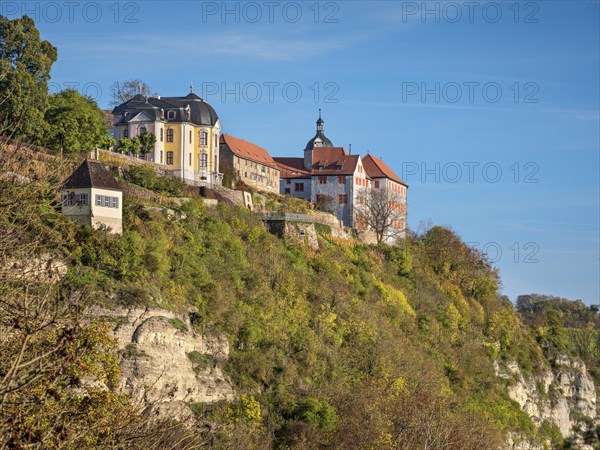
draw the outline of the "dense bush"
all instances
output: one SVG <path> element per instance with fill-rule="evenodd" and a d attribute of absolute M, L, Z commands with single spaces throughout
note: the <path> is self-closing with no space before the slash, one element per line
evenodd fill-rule
<path fill-rule="evenodd" d="M 132 165 L 123 171 L 125 180 L 150 190 L 163 194 L 173 196 L 179 196 L 183 195 L 186 185 L 179 179 L 172 177 L 164 176 L 160 176 L 152 169 L 136 165 Z"/>

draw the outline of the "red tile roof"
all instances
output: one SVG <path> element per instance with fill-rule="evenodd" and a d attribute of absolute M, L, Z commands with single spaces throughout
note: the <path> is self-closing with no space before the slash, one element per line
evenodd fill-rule
<path fill-rule="evenodd" d="M 274 160 L 280 170 L 281 174 L 280 173 L 281 178 L 310 178 L 311 173 L 304 168 L 304 158 L 286 157 L 275 157 Z"/>
<path fill-rule="evenodd" d="M 268 166 L 280 170 L 277 164 L 265 149 L 245 140 L 237 138 L 227 134 L 223 134 L 220 138 L 220 142 L 227 145 L 233 154 L 241 158 L 254 161 L 260 164 Z"/>
<path fill-rule="evenodd" d="M 348 155 L 344 148 L 338 147 L 318 147 L 313 149 L 313 158 L 311 171 L 306 170 L 303 158 L 288 158 L 278 157 L 274 158 L 281 170 L 281 178 L 309 178 L 310 176 L 339 175 L 353 175 L 360 159 L 359 155 Z M 321 171 L 318 167 L 322 167 Z"/>
<path fill-rule="evenodd" d="M 399 178 L 381 159 L 375 157 L 369 154 L 362 158 L 363 165 L 367 174 L 372 178 L 387 178 L 408 187 L 408 185 Z"/>
<path fill-rule="evenodd" d="M 328 147 L 313 148 L 313 160 L 312 171 L 313 175 L 351 175 L 355 172 L 359 159 L 359 155 L 348 155 L 346 151 L 340 147 L 326 148 Z M 323 167 L 323 169 L 319 171 L 319 167 Z"/>

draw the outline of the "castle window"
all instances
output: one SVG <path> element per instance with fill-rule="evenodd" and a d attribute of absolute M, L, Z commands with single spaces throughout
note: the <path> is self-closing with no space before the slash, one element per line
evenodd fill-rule
<path fill-rule="evenodd" d="M 167 165 L 173 165 L 174 161 L 173 162 L 173 157 L 174 155 L 172 151 L 168 151 L 166 154 L 166 161 Z M 168 137 L 168 132 L 167 134 L 167 139 Z"/>
<path fill-rule="evenodd" d="M 84 193 L 82 193 L 76 195 L 76 201 L 77 205 L 82 206 L 88 205 L 88 195 Z"/>
<path fill-rule="evenodd" d="M 175 111 L 168 111 L 168 115 L 167 116 L 168 120 L 171 120 L 175 118 Z"/>
<path fill-rule="evenodd" d="M 296 192 L 304 192 L 304 183 L 295 183 L 295 187 L 294 188 Z"/>
<path fill-rule="evenodd" d="M 206 132 L 203 131 L 199 133 L 199 145 L 206 146 L 207 144 L 207 138 L 208 136 Z"/>
<path fill-rule="evenodd" d="M 189 134 L 189 142 L 191 145 L 192 141 L 192 132 L 190 129 Z"/>
<path fill-rule="evenodd" d="M 163 142 L 164 138 L 164 130 L 162 127 L 160 130 L 160 141 Z M 162 164 L 162 161 L 161 162 Z"/>
<path fill-rule="evenodd" d="M 96 195 L 95 200 L 95 204 L 96 206 L 100 206 L 112 208 L 118 208 L 119 206 L 119 199 L 118 197 L 114 197 L 101 195 Z"/>
<path fill-rule="evenodd" d="M 318 181 L 319 184 L 327 184 L 327 177 L 325 176 L 319 176 Z"/>
<path fill-rule="evenodd" d="M 201 153 L 200 158 L 200 167 L 205 168 L 207 167 L 207 154 L 205 153 Z"/>
<path fill-rule="evenodd" d="M 374 183 L 374 188 L 380 188 L 380 182 L 379 180 L 375 180 Z"/>
<path fill-rule="evenodd" d="M 160 151 L 160 164 L 163 164 L 163 151 Z M 162 129 L 161 130 L 162 132 Z"/>
<path fill-rule="evenodd" d="M 62 199 L 63 197 L 63 205 L 66 206 L 74 206 L 74 203 L 73 192 L 67 194 L 63 194 Z"/>
<path fill-rule="evenodd" d="M 125 129 L 123 132 L 123 137 L 128 138 L 129 136 L 128 129 Z"/>
<path fill-rule="evenodd" d="M 338 195 L 338 203 L 341 204 L 346 204 L 348 203 L 348 199 L 346 194 L 340 194 L 342 195 Z"/>
<path fill-rule="evenodd" d="M 166 137 L 166 141 L 169 142 L 173 142 L 174 140 L 174 130 L 172 129 L 167 129 Z"/>
<path fill-rule="evenodd" d="M 192 166 L 192 155 L 193 154 L 189 153 L 189 165 Z"/>
<path fill-rule="evenodd" d="M 147 128 L 143 126 L 139 128 L 140 135 L 141 133 L 145 133 L 147 132 Z"/>
<path fill-rule="evenodd" d="M 338 184 L 345 184 L 346 182 L 346 177 L 344 176 L 338 176 Z"/>

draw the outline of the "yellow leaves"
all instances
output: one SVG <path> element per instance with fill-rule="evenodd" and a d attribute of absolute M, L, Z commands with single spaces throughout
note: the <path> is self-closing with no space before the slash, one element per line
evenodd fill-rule
<path fill-rule="evenodd" d="M 369 448 L 371 450 L 392 450 L 395 448 L 393 440 L 392 434 L 386 432 L 382 432 Z"/>
<path fill-rule="evenodd" d="M 484 310 L 482 306 L 478 301 L 473 300 L 470 302 L 471 310 L 471 316 L 475 323 L 479 325 L 483 325 L 485 318 L 485 314 Z"/>
<path fill-rule="evenodd" d="M 380 282 L 376 282 L 376 287 L 384 304 L 388 307 L 389 314 L 394 318 L 401 316 L 412 318 L 416 318 L 416 313 L 410 304 L 402 291 L 391 286 Z"/>
<path fill-rule="evenodd" d="M 249 422 L 255 426 L 259 426 L 262 420 L 261 409 L 260 403 L 251 395 L 242 394 L 241 396 L 239 405 L 235 413 L 234 418 L 235 421 L 242 420 Z"/>
<path fill-rule="evenodd" d="M 93 376 L 99 381 L 113 385 L 117 383 L 119 372 L 118 360 L 114 353 L 115 346 L 115 342 L 109 335 L 109 327 L 106 322 L 94 321 L 92 323 L 83 327 L 78 334 L 68 350 L 72 355 L 73 363 L 67 368 L 71 375 L 79 379 L 89 376 Z"/>
<path fill-rule="evenodd" d="M 390 392 L 396 397 L 408 392 L 408 389 L 406 379 L 402 376 L 395 378 L 391 383 L 390 388 Z"/>

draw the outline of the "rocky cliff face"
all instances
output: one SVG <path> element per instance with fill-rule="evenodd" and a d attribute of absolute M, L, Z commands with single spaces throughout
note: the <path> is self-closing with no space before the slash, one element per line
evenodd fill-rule
<path fill-rule="evenodd" d="M 141 407 L 151 409 L 155 414 L 178 418 L 186 422 L 192 415 L 186 404 L 199 402 L 209 403 L 221 400 L 232 400 L 235 394 L 231 382 L 221 368 L 229 356 L 229 344 L 226 336 L 209 336 L 196 333 L 190 323 L 188 318 L 162 309 L 139 308 L 123 309 L 108 309 L 96 307 L 90 312 L 91 316 L 106 318 L 115 324 L 113 333 L 117 340 L 121 371 L 121 382 L 119 389 L 123 392 L 131 394 Z"/>
<path fill-rule="evenodd" d="M 564 438 L 571 438 L 582 450 L 592 450 L 592 446 L 586 445 L 583 440 L 582 434 L 587 430 L 588 422 L 597 422 L 596 390 L 593 382 L 583 362 L 573 360 L 563 355 L 549 362 L 551 367 L 535 377 L 525 378 L 516 362 L 512 361 L 502 364 L 496 364 L 497 375 L 509 381 L 508 391 L 511 398 L 516 401 L 538 427 L 546 420 L 557 425 Z M 526 442 L 515 435 L 509 435 L 508 440 L 508 448 L 522 450 L 537 449 L 543 447 Z"/>

